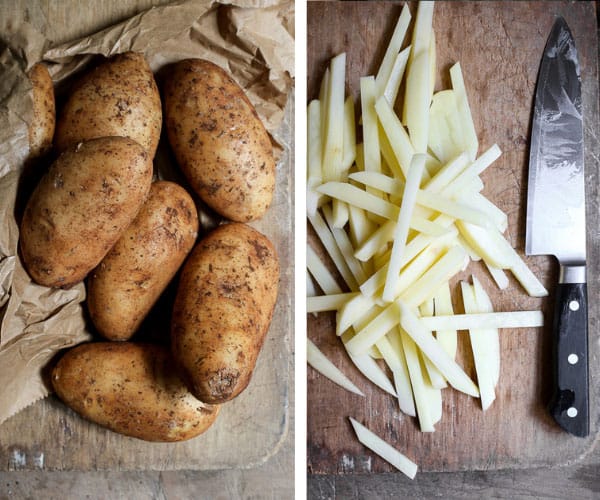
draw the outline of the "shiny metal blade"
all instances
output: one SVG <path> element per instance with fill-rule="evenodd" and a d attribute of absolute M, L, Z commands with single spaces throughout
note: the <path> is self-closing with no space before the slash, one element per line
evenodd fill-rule
<path fill-rule="evenodd" d="M 585 205 L 582 108 L 580 70 L 577 53 L 572 35 L 564 19 L 558 17 L 549 36 L 539 70 L 535 99 L 530 151 L 526 229 L 526 251 L 527 255 L 553 254 L 565 265 L 576 265 L 585 263 Z"/>

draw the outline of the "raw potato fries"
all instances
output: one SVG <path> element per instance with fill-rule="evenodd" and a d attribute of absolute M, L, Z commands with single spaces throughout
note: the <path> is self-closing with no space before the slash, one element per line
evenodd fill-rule
<path fill-rule="evenodd" d="M 308 152 L 307 215 L 317 237 L 345 284 L 341 287 L 313 248 L 308 249 L 307 266 L 322 294 L 317 289 L 309 299 L 309 312 L 336 311 L 336 330 L 353 362 L 366 357 L 383 360 L 391 372 L 399 405 L 406 414 L 418 417 L 422 432 L 432 432 L 442 416 L 442 390 L 449 385 L 474 397 L 481 397 L 483 411 L 493 403 L 500 370 L 499 328 L 542 326 L 543 318 L 540 311 L 494 312 L 490 298 L 474 275 L 473 285 L 462 283 L 466 314 L 455 315 L 450 289 L 456 275 L 467 268 L 470 261 L 482 261 L 500 287 L 509 286 L 503 270 L 509 270 L 531 296 L 545 296 L 547 292 L 502 234 L 507 228 L 507 217 L 481 193 L 483 184 L 479 175 L 502 154 L 497 144 L 480 153 L 461 68 L 458 62 L 449 69 L 452 88 L 434 92 L 436 61 L 433 26 L 434 2 L 419 2 L 410 40 L 405 40 L 411 19 L 409 8 L 405 5 L 376 75 L 360 77 L 360 116 L 362 143 L 349 145 L 356 152 L 353 163 L 341 170 L 335 167 L 340 141 L 331 141 L 346 125 L 338 109 L 344 98 L 345 85 L 334 78 L 345 74 L 340 62 L 353 55 L 335 55 L 323 77 L 320 95 L 308 104 Z M 399 461 L 408 466 L 408 476 L 414 477 L 416 467 L 350 417 L 361 442 L 398 467 Z M 458 330 L 469 328 L 479 388 L 455 361 Z M 343 219 L 341 206 L 349 216 Z"/>

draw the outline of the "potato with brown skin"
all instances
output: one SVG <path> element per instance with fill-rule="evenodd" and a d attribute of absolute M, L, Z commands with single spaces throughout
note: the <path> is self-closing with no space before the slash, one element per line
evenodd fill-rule
<path fill-rule="evenodd" d="M 162 121 L 162 110 L 160 97 L 153 74 L 142 53 L 127 52 L 112 57 L 86 74 L 78 81 L 59 115 L 56 131 L 55 144 L 58 151 L 62 151 L 79 142 L 99 137 L 112 136 L 128 137 L 136 141 L 149 152 L 151 159 L 155 154 L 160 136 Z"/>
<path fill-rule="evenodd" d="M 272 201 L 275 183 L 275 164 L 270 138 L 255 110 L 242 89 L 223 69 L 208 61 L 197 59 L 188 59 L 175 64 L 167 79 L 164 92 L 166 125 L 169 141 L 180 166 L 194 190 L 210 207 L 223 216 L 235 221 L 246 222 L 262 217 Z"/>
<path fill-rule="evenodd" d="M 30 149 L 29 158 L 32 159 L 43 155 L 49 152 L 51 148 L 55 129 L 56 113 L 55 100 L 53 82 L 46 66 L 41 63 L 37 63 L 31 67 L 28 73 L 32 86 L 33 115 L 31 124 L 29 126 L 29 143 Z"/>
<path fill-rule="evenodd" d="M 52 287 L 66 287 L 83 280 L 88 273 L 97 266 L 136 216 L 150 189 L 153 170 L 152 162 L 148 154 L 141 146 L 130 139 L 119 137 L 107 137 L 84 142 L 64 152 L 51 166 L 34 191 L 26 206 L 20 228 L 20 248 L 25 267 L 33 280 L 39 284 Z"/>
<path fill-rule="evenodd" d="M 87 278 L 87 303 L 92 321 L 101 335 L 110 340 L 127 340 L 132 336 L 182 264 L 195 243 L 198 232 L 198 216 L 194 202 L 186 190 L 173 182 L 157 181 L 152 184 L 148 198 L 133 221 L 99 265 Z"/>
<path fill-rule="evenodd" d="M 206 404 L 193 397 L 177 374 L 171 354 L 166 347 L 148 344 L 103 342 L 82 344 L 66 352 L 52 371 L 52 384 L 59 398 L 68 406 L 85 418 L 118 433 L 148 441 L 161 442 L 183 441 L 195 437 L 204 432 L 215 422 L 220 407 Z"/>
<path fill-rule="evenodd" d="M 172 316 L 171 343 L 172 352 L 192 393 L 201 400 L 210 403 L 222 403 L 235 397 L 245 389 L 249 382 L 271 321 L 277 296 L 279 275 L 279 263 L 275 248 L 263 234 L 242 223 L 230 223 L 218 227 L 196 245 L 182 271 Z"/>

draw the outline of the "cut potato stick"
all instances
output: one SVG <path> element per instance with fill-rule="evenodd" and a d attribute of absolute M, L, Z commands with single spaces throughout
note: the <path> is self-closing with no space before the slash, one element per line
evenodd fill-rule
<path fill-rule="evenodd" d="M 542 311 L 531 310 L 529 311 L 518 311 L 486 313 L 443 315 L 418 319 L 428 331 L 437 331 L 445 329 L 458 330 L 483 329 L 492 328 L 506 329 L 511 328 L 534 328 L 543 326 L 544 322 Z"/>
<path fill-rule="evenodd" d="M 422 360 L 428 376 L 430 385 L 435 389 L 442 389 L 448 386 L 447 385 L 446 381 L 442 375 L 429 359 L 425 357 Z M 434 315 L 433 299 L 423 302 L 419 308 L 420 317 L 430 316 Z M 436 401 L 437 399 L 436 395 L 432 395 L 433 400 Z M 440 411 L 441 409 L 441 394 L 440 396 Z M 433 421 L 437 421 L 435 417 Z"/>
<path fill-rule="evenodd" d="M 410 62 L 407 72 L 403 120 L 408 129 L 411 142 L 416 153 L 426 153 L 427 149 L 429 122 L 430 90 L 430 51 L 434 2 L 419 2 L 413 32 L 412 47 L 410 57 Z"/>
<path fill-rule="evenodd" d="M 324 139 L 323 152 L 323 181 L 336 180 L 340 180 L 342 165 L 344 132 L 343 128 L 344 118 L 345 86 L 345 75 L 346 53 L 341 53 L 333 58 L 330 63 L 330 72 L 328 80 L 327 103 Z"/>
<path fill-rule="evenodd" d="M 366 279 L 366 275 L 361 262 L 354 257 L 354 249 L 350 240 L 345 230 L 333 227 L 333 215 L 330 207 L 324 205 L 323 209 L 323 213 L 330 228 L 333 237 L 346 265 L 352 274 L 358 285 L 362 284 Z"/>
<path fill-rule="evenodd" d="M 486 214 L 500 232 L 503 233 L 508 228 L 508 222 L 507 215 L 487 198 L 482 194 L 478 192 L 471 192 L 469 193 L 458 194 L 457 199 L 469 206 Z"/>
<path fill-rule="evenodd" d="M 460 233 L 475 252 L 491 265 L 503 269 L 510 268 L 514 260 L 512 249 L 498 230 L 494 227 L 483 227 L 463 221 L 457 221 L 456 225 Z"/>
<path fill-rule="evenodd" d="M 484 263 L 489 272 L 499 289 L 503 290 L 509 287 L 509 280 L 505 273 L 502 269 L 492 266 L 488 262 L 484 261 Z"/>
<path fill-rule="evenodd" d="M 362 294 L 357 294 L 340 307 L 336 320 L 336 332 L 338 336 L 343 334 L 347 329 L 356 324 L 359 320 L 361 318 L 369 314 L 369 312 L 375 305 L 375 301 L 361 293 Z"/>
<path fill-rule="evenodd" d="M 465 142 L 458 112 L 456 96 L 454 90 L 443 90 L 433 95 L 430 109 L 429 110 L 429 125 L 428 146 L 439 160 L 444 164 L 465 150 Z"/>
<path fill-rule="evenodd" d="M 399 119 L 388 102 L 385 97 L 380 97 L 375 104 L 375 109 L 383 129 L 399 165 L 404 177 L 406 177 L 412 157 L 415 151 L 410 138 Z"/>
<path fill-rule="evenodd" d="M 377 94 L 379 96 L 383 94 L 387 83 L 392 73 L 397 54 L 399 53 L 402 46 L 411 20 L 411 16 L 408 4 L 404 4 L 391 38 L 386 49 L 384 56 L 380 65 L 375 79 Z"/>
<path fill-rule="evenodd" d="M 425 182 L 423 189 L 428 192 L 435 193 L 440 192 L 445 187 L 461 173 L 466 169 L 469 164 L 468 156 L 466 152 L 462 152 L 455 158 L 444 164 L 426 184 Z"/>
<path fill-rule="evenodd" d="M 405 353 L 406 361 L 411 383 L 415 405 L 421 432 L 434 432 L 435 429 L 425 383 L 417 346 L 412 339 L 404 330 L 400 329 L 402 344 Z"/>
<path fill-rule="evenodd" d="M 346 345 L 348 352 L 354 355 L 360 355 L 364 353 L 382 337 L 385 335 L 400 322 L 400 311 L 397 302 L 392 302 L 371 321 L 363 328 L 355 334 L 355 335 Z"/>
<path fill-rule="evenodd" d="M 317 191 L 333 198 L 353 205 L 390 220 L 397 220 L 399 213 L 399 207 L 359 188 L 350 184 L 342 182 L 328 182 L 318 187 Z M 427 234 L 438 235 L 446 234 L 445 228 L 418 215 L 413 215 L 410 220 L 410 227 Z"/>
<path fill-rule="evenodd" d="M 383 95 L 392 107 L 392 109 L 397 98 L 400 86 L 406 67 L 411 48 L 411 46 L 408 46 L 397 54 L 390 74 L 383 91 Z"/>
<path fill-rule="evenodd" d="M 443 315 L 452 315 L 454 314 L 449 283 L 447 283 L 441 286 L 434 296 L 434 315 L 438 316 Z M 457 340 L 458 338 L 457 331 L 450 328 L 451 329 L 440 329 L 435 332 L 437 341 L 452 359 L 455 359 L 457 348 Z"/>
<path fill-rule="evenodd" d="M 456 99 L 459 119 L 463 130 L 465 147 L 469 154 L 471 160 L 474 161 L 477 155 L 478 147 L 478 141 L 468 100 L 460 65 L 458 62 L 450 68 L 450 75 L 453 88 L 456 94 Z"/>
<path fill-rule="evenodd" d="M 496 398 L 495 392 L 494 373 L 496 362 L 496 356 L 499 357 L 498 344 L 498 332 L 494 329 L 488 329 L 474 330 L 469 330 L 469 334 L 480 394 L 482 409 L 484 411 L 488 409 Z M 472 286 L 463 281 L 461 284 L 461 290 L 464 307 L 466 313 L 475 313 L 480 312 L 478 306 Z"/>
<path fill-rule="evenodd" d="M 381 156 L 379 144 L 379 136 L 377 116 L 375 109 L 376 93 L 375 80 L 373 76 L 369 76 L 360 78 L 360 91 L 362 119 L 363 139 L 364 167 L 365 171 L 381 172 Z"/>
<path fill-rule="evenodd" d="M 406 244 L 409 228 L 410 220 L 412 216 L 418 190 L 422 178 L 425 162 L 425 156 L 420 154 L 413 156 L 408 173 L 397 222 L 394 233 L 392 249 L 388 268 L 388 272 L 382 296 L 384 301 L 390 302 L 395 299 L 394 292 L 394 287 L 402 265 L 402 259 Z"/>
<path fill-rule="evenodd" d="M 408 368 L 399 329 L 397 328 L 390 331 L 386 337 L 392 349 L 393 349 L 399 362 L 399 368 L 392 371 L 400 409 L 409 416 L 416 416 L 416 412 Z"/>
<path fill-rule="evenodd" d="M 434 210 L 454 218 L 463 220 L 478 225 L 485 227 L 492 226 L 492 223 L 485 213 L 461 203 L 454 201 L 439 194 L 434 194 L 420 189 L 416 195 L 416 202 L 420 205 Z"/>
<path fill-rule="evenodd" d="M 402 360 L 395 349 L 394 349 L 386 336 L 383 336 L 375 346 L 382 355 L 384 360 L 390 369 L 392 373 L 397 394 L 400 409 L 410 415 L 415 416 L 415 410 L 413 401 L 412 390 L 408 386 L 409 394 L 407 391 L 406 382 L 408 382 L 408 371 L 405 360 Z M 399 387 L 403 391 L 399 392 Z"/>
<path fill-rule="evenodd" d="M 482 260 L 481 256 L 479 254 L 467 241 L 463 236 L 459 234 L 457 237 L 457 243 L 464 248 L 467 253 L 468 253 L 469 257 L 472 261 L 478 261 Z"/>
<path fill-rule="evenodd" d="M 310 339 L 307 339 L 307 360 L 308 364 L 324 376 L 333 382 L 345 389 L 356 394 L 364 397 L 364 394 L 345 376 L 318 348 Z"/>
<path fill-rule="evenodd" d="M 431 381 L 429 368 L 427 366 L 426 362 L 427 358 L 423 354 L 419 349 L 419 359 L 423 376 L 424 388 L 431 419 L 433 426 L 442 419 L 442 397 L 441 388 L 435 388 L 432 381 Z M 428 365 L 432 365 L 430 361 Z M 432 370 L 436 370 L 434 366 Z"/>
<path fill-rule="evenodd" d="M 315 192 L 314 188 L 322 183 L 322 154 L 321 131 L 321 104 L 319 100 L 314 100 L 309 103 L 307 114 L 307 200 L 306 204 L 307 208 L 307 213 L 312 214 L 316 213 L 321 195 Z"/>
<path fill-rule="evenodd" d="M 340 293 L 342 294 L 326 295 L 316 295 L 307 297 L 307 313 L 316 312 L 333 311 L 339 309 L 351 299 L 359 295 L 355 293 Z"/>
<path fill-rule="evenodd" d="M 364 210 L 358 207 L 349 204 L 349 231 L 353 246 L 358 247 L 362 245 L 369 235 L 373 233 L 376 227 L 374 223 L 367 217 Z"/>
<path fill-rule="evenodd" d="M 321 289 L 326 295 L 330 295 L 342 293 L 341 289 L 327 268 L 322 262 L 312 247 L 307 246 L 307 255 L 306 257 L 308 270 L 315 280 Z"/>
<path fill-rule="evenodd" d="M 446 196 L 452 196 L 463 191 L 468 182 L 469 181 L 478 176 L 496 160 L 501 155 L 501 151 L 497 144 L 494 144 L 465 169 L 444 188 L 439 192 Z"/>
<path fill-rule="evenodd" d="M 417 307 L 425 301 L 431 299 L 442 285 L 448 281 L 463 268 L 468 257 L 465 251 L 459 246 L 453 246 L 418 279 L 401 293 L 398 297 L 405 303 L 412 307 Z"/>
<path fill-rule="evenodd" d="M 342 277 L 351 291 L 357 291 L 359 284 L 352 272 L 330 229 L 318 211 L 314 216 L 309 216 L 308 220 L 318 236 Z"/>
<path fill-rule="evenodd" d="M 364 445 L 403 473 L 411 479 L 414 479 L 418 468 L 416 464 L 385 441 L 361 424 L 354 419 L 350 417 L 349 418 L 359 441 Z"/>
<path fill-rule="evenodd" d="M 356 356 L 348 352 L 349 357 L 358 370 L 369 380 L 374 384 L 393 396 L 398 397 L 392 384 L 375 360 L 367 354 L 363 354 Z"/>
<path fill-rule="evenodd" d="M 535 297 L 543 297 L 548 295 L 548 292 L 545 288 L 513 248 L 508 245 L 508 246 L 512 251 L 513 257 L 510 270 L 517 280 L 530 296 Z"/>
<path fill-rule="evenodd" d="M 414 314 L 407 305 L 400 301 L 397 302 L 401 317 L 400 322 L 402 327 L 419 347 L 425 356 L 427 356 L 443 375 L 450 385 L 460 391 L 475 397 L 479 397 L 479 392 L 477 387 L 454 360 L 449 357 L 433 336 L 423 325 L 421 321 Z"/>
<path fill-rule="evenodd" d="M 355 161 L 356 155 L 356 137 L 355 118 L 354 103 L 353 98 L 349 95 L 344 104 L 344 116 L 343 139 L 342 172 L 347 172 Z"/>
<path fill-rule="evenodd" d="M 491 364 L 489 368 L 492 374 L 493 385 L 496 386 L 499 380 L 500 368 L 500 355 L 499 334 L 498 329 L 490 329 L 489 338 L 490 345 L 489 347 L 494 353 Z M 473 285 L 473 291 L 478 310 L 481 312 L 493 312 L 493 305 L 489 297 L 478 279 L 474 276 L 472 277 Z"/>

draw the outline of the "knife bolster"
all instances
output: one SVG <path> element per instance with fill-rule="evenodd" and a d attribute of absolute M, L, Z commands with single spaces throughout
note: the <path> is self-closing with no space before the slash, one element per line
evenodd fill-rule
<path fill-rule="evenodd" d="M 559 284 L 568 284 L 585 283 L 587 282 L 586 275 L 586 265 L 572 266 L 560 265 Z"/>

